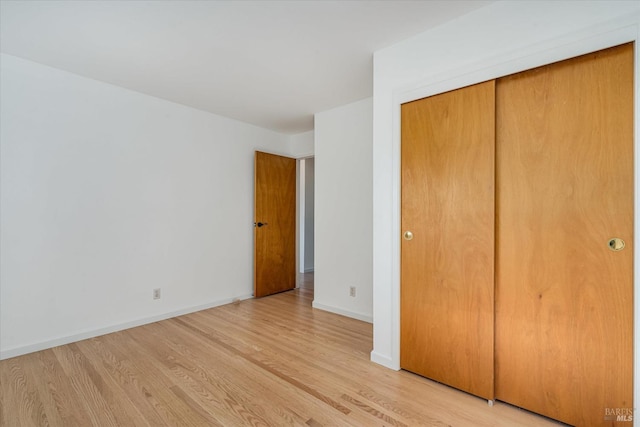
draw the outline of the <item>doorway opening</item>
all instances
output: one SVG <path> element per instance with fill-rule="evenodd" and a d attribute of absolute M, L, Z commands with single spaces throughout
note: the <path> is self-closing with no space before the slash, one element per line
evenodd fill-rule
<path fill-rule="evenodd" d="M 315 165 L 314 157 L 303 158 L 298 160 L 298 172 L 297 176 L 298 198 L 297 207 L 298 211 L 297 274 L 296 287 L 313 289 L 314 265 L 314 188 Z"/>

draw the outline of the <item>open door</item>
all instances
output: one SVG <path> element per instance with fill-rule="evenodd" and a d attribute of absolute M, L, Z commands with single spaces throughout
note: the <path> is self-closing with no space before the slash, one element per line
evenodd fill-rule
<path fill-rule="evenodd" d="M 254 238 L 254 297 L 262 297 L 295 288 L 296 279 L 295 262 L 296 192 L 296 159 L 260 152 L 255 153 L 255 195 Z"/>

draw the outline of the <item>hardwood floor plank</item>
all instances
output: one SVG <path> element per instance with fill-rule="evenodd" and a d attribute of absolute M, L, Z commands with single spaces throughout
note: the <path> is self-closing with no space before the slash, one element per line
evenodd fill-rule
<path fill-rule="evenodd" d="M 192 326 L 180 319 L 171 319 L 176 322 L 180 322 L 183 326 L 188 328 L 201 334 L 216 344 L 241 357 L 268 372 L 287 382 L 301 390 L 311 395 L 335 409 L 345 414 L 349 414 L 350 410 L 336 401 L 320 393 L 312 387 L 284 374 L 274 366 L 271 366 L 237 350 L 233 347 L 214 337 L 209 333 L 200 330 Z"/>
<path fill-rule="evenodd" d="M 185 383 L 184 378 L 176 368 L 176 349 L 181 345 L 178 344 L 171 348 L 174 343 L 165 341 L 165 334 L 158 335 L 157 332 L 165 329 L 164 325 L 146 325 L 154 328 L 146 327 L 144 331 L 138 330 L 129 331 L 135 338 L 131 345 L 141 353 L 146 353 L 145 368 L 152 372 L 154 379 L 150 386 L 165 409 L 167 415 L 175 419 L 175 425 L 214 425 L 223 425 L 217 415 L 209 414 L 205 411 L 200 410 L 200 405 L 184 392 Z M 213 406 L 214 402 L 210 401 L 208 406 Z M 178 386 L 181 390 L 172 388 Z M 197 342 L 191 344 L 200 345 Z"/>
<path fill-rule="evenodd" d="M 177 386 L 173 386 L 169 388 L 176 396 L 179 399 L 187 405 L 193 412 L 201 417 L 203 425 L 220 426 L 224 426 L 216 419 L 215 415 L 205 409 L 200 405 L 179 387 Z"/>
<path fill-rule="evenodd" d="M 53 365 L 47 365 L 44 357 L 52 352 L 45 351 L 33 355 L 32 363 L 25 364 L 25 372 L 27 373 L 34 390 L 39 398 L 42 405 L 43 414 L 38 421 L 37 425 L 63 426 L 67 423 L 69 418 L 73 419 L 72 412 L 72 408 L 69 407 L 72 401 L 70 400 L 65 401 L 65 397 L 61 396 L 55 384 L 49 381 L 47 382 L 40 380 Z"/>
<path fill-rule="evenodd" d="M 396 372 L 369 362 L 373 330 L 370 324 L 312 308 L 313 289 L 305 287 L 270 297 L 227 305 L 27 355 L 0 361 L 0 426 L 34 426 L 201 426 L 463 426 L 547 427 L 560 425 L 552 421 L 498 402 L 491 408 L 481 399 L 404 371 Z"/>
<path fill-rule="evenodd" d="M 228 425 L 242 425 L 244 415 L 237 419 L 232 416 L 239 412 L 255 418 L 260 418 L 263 412 L 262 407 L 252 402 L 259 401 L 259 395 L 252 395 L 251 391 L 257 387 L 252 381 L 257 378 L 262 384 L 266 381 L 260 378 L 263 372 L 251 372 L 254 378 L 249 378 L 249 382 L 245 384 L 245 378 L 248 372 L 254 366 L 249 363 L 241 363 L 237 360 L 233 360 L 233 354 L 223 348 L 212 346 L 198 335 L 193 336 L 189 331 L 175 329 L 181 333 L 177 334 L 171 333 L 172 325 L 166 321 L 162 326 L 163 331 L 141 334 L 137 340 L 145 346 L 162 344 L 156 351 L 158 358 L 172 376 L 172 382 L 181 384 L 185 388 L 193 388 L 192 397 L 201 394 L 208 402 L 208 406 L 217 408 L 217 413 L 224 414 Z M 229 402 L 243 404 L 242 410 L 238 410 L 235 405 L 230 405 Z M 263 395 L 269 396 L 269 390 L 263 390 Z M 281 423 L 271 422 L 265 425 L 275 425 Z M 275 383 L 274 388 L 280 386 Z M 183 343 L 188 341 L 189 345 Z M 171 335 L 171 339 L 166 338 Z"/>
<path fill-rule="evenodd" d="M 171 334 L 172 322 L 164 322 L 162 333 L 152 337 L 148 333 L 140 337 L 141 342 L 145 340 L 150 340 L 155 342 L 165 340 L 169 345 L 163 346 L 163 351 L 167 353 L 160 358 L 173 361 L 180 359 L 182 363 L 197 363 L 206 367 L 209 376 L 215 376 L 215 387 L 219 388 L 227 376 L 240 396 L 250 396 L 249 402 L 262 402 L 261 408 L 270 409 L 274 403 L 279 403 L 278 398 L 282 396 L 282 404 L 287 409 L 283 411 L 276 405 L 277 413 L 274 420 L 266 425 L 302 425 L 300 416 L 286 407 L 292 406 L 288 402 L 296 401 L 295 409 L 303 410 L 310 406 L 309 412 L 320 412 L 317 404 L 309 404 L 309 400 L 300 395 L 299 389 L 292 387 L 284 388 L 282 383 L 286 382 L 252 363 L 244 358 L 234 357 L 236 352 L 224 346 L 214 345 L 199 334 L 191 335 L 188 330 L 176 329 L 180 334 Z M 175 381 L 185 380 L 182 375 L 176 375 Z M 189 345 L 183 345 L 183 338 L 188 339 Z M 336 425 L 331 420 L 327 419 L 328 425 Z M 237 425 L 238 421 L 231 420 L 230 424 Z M 230 411 L 221 408 L 228 416 Z M 247 408 L 253 406 L 245 402 Z M 172 337 L 169 343 L 167 336 Z M 273 390 L 279 390 L 274 395 Z M 257 389 L 257 393 L 252 392 Z"/>
<path fill-rule="evenodd" d="M 407 427 L 407 424 L 399 421 L 391 417 L 385 413 L 378 410 L 346 394 L 342 394 L 342 398 L 348 402 L 356 406 L 360 409 L 376 417 L 385 422 L 385 424 L 402 427 Z"/>
<path fill-rule="evenodd" d="M 74 344 L 76 351 L 84 357 L 85 368 L 94 385 L 95 385 L 111 410 L 116 420 L 117 425 L 151 426 L 147 418 L 141 414 L 139 406 L 134 404 L 129 398 L 127 394 L 123 393 L 119 383 L 114 379 L 109 370 L 104 367 L 106 361 L 108 360 L 102 352 L 98 354 L 90 352 L 90 345 L 96 339 L 83 341 Z"/>
<path fill-rule="evenodd" d="M 135 370 L 129 364 L 125 357 L 115 355 L 108 346 L 104 344 L 102 337 L 98 337 L 78 343 L 84 354 L 90 359 L 97 361 L 94 365 L 95 374 L 104 378 L 104 387 L 113 390 L 114 395 L 120 396 L 121 406 L 132 409 L 128 410 L 131 421 L 138 425 L 146 425 L 153 426 L 163 424 L 165 420 L 159 415 L 148 395 L 141 391 Z M 113 400 L 112 396 L 107 400 Z"/>
<path fill-rule="evenodd" d="M 320 348 L 305 348 L 300 346 L 300 340 L 295 340 L 296 346 L 289 346 L 290 340 L 282 343 L 278 342 L 277 353 L 271 351 L 269 347 L 264 347 L 254 358 L 260 358 L 261 366 L 267 366 L 271 369 L 278 367 L 286 374 L 289 379 L 294 378 L 298 384 L 311 383 L 317 385 L 317 390 L 310 394 L 316 395 L 321 386 L 329 392 L 334 389 L 337 372 L 334 358 L 328 358 L 322 367 L 317 362 L 323 361 L 322 352 L 315 352 Z M 376 409 L 350 398 L 349 402 L 353 403 L 356 409 L 366 408 L 370 412 L 375 413 L 375 416 L 388 421 L 394 418 L 390 415 L 383 412 L 387 409 Z M 299 353 L 295 353 L 295 350 L 318 355 L 313 362 L 309 361 L 305 364 L 303 372 L 292 370 L 292 366 L 300 366 L 296 363 L 299 358 Z M 353 374 L 354 360 L 347 359 L 344 367 L 344 372 L 352 376 L 342 375 L 337 379 L 347 383 L 353 380 Z M 273 347 L 272 335 L 255 336 L 254 342 L 258 342 L 263 339 L 271 340 L 271 347 Z M 334 375 L 330 381 L 326 382 L 326 375 L 321 374 L 327 370 L 334 370 Z M 310 368 L 316 368 L 320 374 L 316 377 L 310 375 L 315 370 Z M 231 322 L 224 330 L 228 331 L 235 322 Z M 364 354 L 360 354 L 358 358 L 363 359 Z M 405 424 L 398 421 L 398 425 Z M 228 319 L 221 319 L 222 322 Z M 344 399 L 343 395 L 339 397 Z"/>
<path fill-rule="evenodd" d="M 33 363 L 34 355 L 27 355 L 22 363 L 11 363 L 8 372 L 9 375 L 3 376 L 2 380 L 8 382 L 10 387 L 10 391 L 13 392 L 12 397 L 13 409 L 18 417 L 14 417 L 8 412 L 8 419 L 10 423 L 16 422 L 18 420 L 23 420 L 24 425 L 31 425 L 36 426 L 49 424 L 42 402 L 35 386 L 35 379 L 30 376 L 28 372 Z M 11 392 L 6 394 L 11 396 Z"/>
<path fill-rule="evenodd" d="M 120 425 L 111 408 L 100 391 L 102 383 L 98 378 L 98 385 L 92 381 L 95 377 L 83 354 L 79 351 L 76 343 L 72 343 L 64 346 L 57 347 L 53 350 L 65 373 L 69 377 L 72 386 L 75 392 L 77 401 L 84 406 L 90 421 L 92 425 L 109 426 L 116 426 Z"/>

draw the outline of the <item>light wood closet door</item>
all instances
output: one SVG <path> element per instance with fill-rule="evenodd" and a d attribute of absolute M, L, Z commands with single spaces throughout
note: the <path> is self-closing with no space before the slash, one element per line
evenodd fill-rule
<path fill-rule="evenodd" d="M 576 426 L 631 425 L 605 421 L 610 408 L 632 408 L 633 314 L 633 46 L 625 45 L 499 79 L 497 83 L 497 183 L 496 398 Z M 616 237 L 623 239 L 627 247 L 616 253 L 609 248 L 609 240 Z"/>
<path fill-rule="evenodd" d="M 402 231 L 412 233 L 412 240 L 401 240 L 401 368 L 408 370 L 488 399 L 493 399 L 494 229 L 494 82 L 491 81 L 402 105 L 402 203 Z"/>

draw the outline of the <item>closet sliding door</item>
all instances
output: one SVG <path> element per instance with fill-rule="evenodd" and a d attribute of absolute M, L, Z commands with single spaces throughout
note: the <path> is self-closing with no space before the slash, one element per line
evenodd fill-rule
<path fill-rule="evenodd" d="M 496 398 L 573 425 L 584 426 L 604 425 L 610 410 L 632 408 L 633 348 L 633 74 L 633 44 L 628 44 L 499 79 L 496 85 L 497 155 L 496 350 Z"/>
<path fill-rule="evenodd" d="M 494 399 L 494 233 L 495 83 L 491 81 L 402 105 L 402 175 L 401 314 L 401 367 L 408 370 L 488 399 Z"/>
<path fill-rule="evenodd" d="M 576 426 L 627 425 L 633 408 L 633 249 L 634 198 L 633 105 L 634 47 L 627 44 L 402 105 L 401 190 L 401 367 L 487 399 L 498 399 Z"/>

